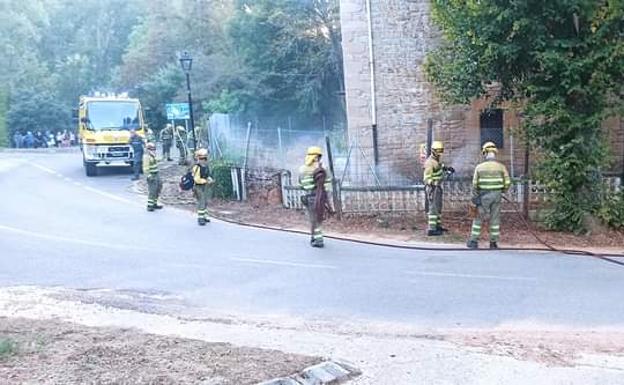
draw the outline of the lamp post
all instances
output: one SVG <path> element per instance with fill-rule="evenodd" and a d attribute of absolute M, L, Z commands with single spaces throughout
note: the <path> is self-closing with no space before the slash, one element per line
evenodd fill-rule
<path fill-rule="evenodd" d="M 186 77 L 187 91 L 189 110 L 190 116 L 191 127 L 193 142 L 193 146 L 194 150 L 197 150 L 197 144 L 195 134 L 195 127 L 192 102 L 190 82 L 190 73 L 192 66 L 192 58 L 189 52 L 185 51 L 179 54 L 179 60 L 182 68 L 185 73 Z"/>

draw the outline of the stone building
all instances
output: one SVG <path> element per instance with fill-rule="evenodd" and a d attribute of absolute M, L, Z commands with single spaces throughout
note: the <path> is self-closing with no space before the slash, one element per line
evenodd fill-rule
<path fill-rule="evenodd" d="M 444 140 L 446 147 L 446 161 L 457 169 L 460 176 L 469 176 L 479 159 L 480 145 L 487 140 L 494 140 L 501 148 L 501 159 L 516 176 L 522 176 L 524 169 L 524 146 L 522 138 L 512 135 L 519 123 L 517 115 L 512 109 L 487 110 L 488 103 L 484 100 L 476 100 L 469 106 L 444 107 L 436 100 L 432 86 L 425 79 L 423 65 L 427 53 L 435 47 L 441 36 L 432 23 L 429 0 L 340 0 L 340 7 L 349 139 L 361 148 L 358 172 L 364 174 L 368 168 L 363 163 L 372 163 L 375 156 L 373 123 L 376 123 L 378 173 L 383 183 L 408 183 L 420 180 L 419 146 L 426 141 L 427 119 L 433 119 L 434 139 Z M 613 172 L 622 173 L 624 160 L 624 120 L 612 119 L 604 125 L 609 129 L 616 157 Z"/>

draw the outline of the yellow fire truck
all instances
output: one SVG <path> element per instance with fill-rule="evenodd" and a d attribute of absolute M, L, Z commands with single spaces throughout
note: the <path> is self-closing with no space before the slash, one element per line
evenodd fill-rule
<path fill-rule="evenodd" d="M 140 136 L 144 137 L 147 130 L 141 105 L 138 99 L 129 98 L 125 95 L 100 94 L 96 93 L 95 96 L 80 96 L 79 109 L 75 109 L 73 115 L 78 124 L 78 137 L 83 159 L 83 163 L 86 175 L 90 177 L 97 175 L 97 164 L 107 164 L 132 166 L 133 152 L 132 148 L 129 144 L 130 130 L 134 128 Z"/>

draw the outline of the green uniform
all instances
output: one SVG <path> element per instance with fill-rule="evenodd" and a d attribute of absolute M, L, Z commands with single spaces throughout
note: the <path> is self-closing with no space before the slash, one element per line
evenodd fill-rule
<path fill-rule="evenodd" d="M 506 167 L 500 162 L 493 160 L 488 160 L 478 165 L 475 170 L 473 180 L 473 198 L 480 197 L 480 202 L 478 209 L 478 215 L 474 218 L 471 231 L 470 240 L 475 242 L 479 239 L 481 232 L 482 220 L 489 218 L 489 232 L 490 242 L 498 242 L 500 235 L 500 215 L 502 195 L 509 188 L 511 181 Z"/>
<path fill-rule="evenodd" d="M 200 166 L 199 164 L 195 164 L 192 168 L 192 173 L 194 181 L 194 186 L 193 190 L 197 203 L 197 213 L 198 221 L 209 221 L 207 207 L 210 196 L 210 192 L 211 180 L 209 166 Z"/>
<path fill-rule="evenodd" d="M 156 142 L 156 138 L 154 132 L 150 130 L 146 130 L 146 134 L 145 134 L 147 143 L 148 142 L 154 143 Z"/>
<path fill-rule="evenodd" d="M 180 130 L 175 130 L 178 132 L 175 134 L 176 142 L 176 146 L 179 151 L 179 164 L 186 164 L 187 150 L 186 144 L 187 142 L 187 135 L 186 131 Z"/>
<path fill-rule="evenodd" d="M 161 129 L 160 137 L 162 141 L 163 147 L 163 159 L 171 160 L 171 156 L 170 153 L 173 141 L 173 127 L 169 126 L 166 126 L 162 131 Z"/>
<path fill-rule="evenodd" d="M 306 209 L 310 223 L 311 239 L 311 243 L 323 244 L 323 240 L 322 223 L 318 219 L 315 206 L 316 196 L 318 192 L 314 179 L 314 175 L 318 166 L 314 165 L 308 166 L 304 165 L 299 168 L 299 184 L 306 194 Z M 330 173 L 326 170 L 325 171 L 327 175 L 324 186 L 324 191 L 328 192 L 332 192 L 332 178 Z"/>
<path fill-rule="evenodd" d="M 148 198 L 147 205 L 148 209 L 152 209 L 156 207 L 158 203 L 158 199 L 162 188 L 162 182 L 159 175 L 158 165 L 158 161 L 155 155 L 149 153 L 148 151 L 143 158 L 143 170 L 145 175 L 147 175 L 148 193 Z"/>
<path fill-rule="evenodd" d="M 428 204 L 428 229 L 433 231 L 441 227 L 441 214 L 443 203 L 443 191 L 441 184 L 444 175 L 443 166 L 439 161 L 440 160 L 432 155 L 426 160 L 424 167 L 424 173 L 423 178 L 426 188 L 425 193 Z"/>

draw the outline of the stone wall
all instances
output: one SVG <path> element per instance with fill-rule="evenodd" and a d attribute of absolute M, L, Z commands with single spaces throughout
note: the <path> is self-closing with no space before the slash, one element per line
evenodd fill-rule
<path fill-rule="evenodd" d="M 378 136 L 379 174 L 383 184 L 407 183 L 419 180 L 422 174 L 418 159 L 419 146 L 426 141 L 427 118 L 432 118 L 434 122 L 434 138 L 445 141 L 446 148 L 445 161 L 456 168 L 460 176 L 469 177 L 479 157 L 481 143 L 480 132 L 480 114 L 487 106 L 487 100 L 478 100 L 468 106 L 443 107 L 436 99 L 431 85 L 425 80 L 422 66 L 427 53 L 435 47 L 441 36 L 432 23 L 429 0 L 371 0 L 373 53 Z M 352 172 L 358 176 L 369 175 L 368 164 L 373 161 L 371 98 L 371 78 L 366 0 L 340 0 L 349 140 L 362 148 L 365 155 L 353 163 Z M 524 168 L 524 144 L 521 138 L 510 136 L 519 123 L 516 113 L 510 109 L 504 111 L 504 138 L 505 146 L 501 149 L 500 158 L 519 177 Z M 619 155 L 624 141 L 624 129 L 619 121 L 605 123 L 610 128 L 618 146 L 614 151 Z M 616 170 L 622 170 L 621 154 Z"/>

